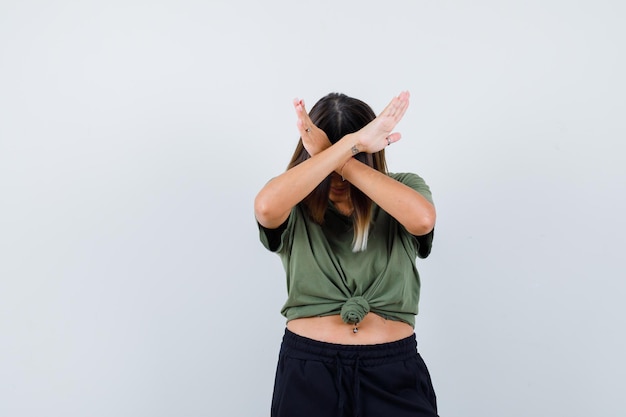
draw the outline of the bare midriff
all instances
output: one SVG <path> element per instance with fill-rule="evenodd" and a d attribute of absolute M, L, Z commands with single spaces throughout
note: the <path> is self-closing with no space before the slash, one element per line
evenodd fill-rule
<path fill-rule="evenodd" d="M 399 321 L 389 320 L 370 312 L 363 319 L 358 325 L 345 323 L 339 315 L 293 319 L 287 323 L 287 328 L 292 332 L 301 336 L 316 340 L 330 343 L 350 345 L 365 345 L 387 343 L 403 339 L 412 335 L 415 331 L 409 324 Z"/>

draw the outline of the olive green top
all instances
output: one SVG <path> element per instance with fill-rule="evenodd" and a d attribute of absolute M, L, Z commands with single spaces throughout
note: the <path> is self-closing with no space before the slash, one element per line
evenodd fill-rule
<path fill-rule="evenodd" d="M 420 292 L 420 279 L 415 263 L 417 257 L 424 258 L 429 255 L 432 243 L 433 231 L 424 236 L 413 236 L 390 215 L 374 204 L 372 220 L 366 251 L 352 252 L 353 231 L 352 218 L 342 215 L 330 201 L 323 225 L 316 224 L 308 215 L 305 207 L 300 204 L 293 208 L 287 221 L 279 229 L 267 229 L 259 225 L 261 242 L 269 250 L 275 252 L 280 256 L 286 273 L 288 298 L 281 312 L 288 320 L 299 318 L 340 314 L 346 323 L 357 323 L 370 311 L 387 319 L 403 321 L 414 327 Z M 430 189 L 421 177 L 411 173 L 390 174 L 390 176 L 414 189 L 432 203 Z"/>

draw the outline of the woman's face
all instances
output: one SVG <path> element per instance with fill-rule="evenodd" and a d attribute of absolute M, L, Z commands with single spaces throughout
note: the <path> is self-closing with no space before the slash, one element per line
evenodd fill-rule
<path fill-rule="evenodd" d="M 350 202 L 350 183 L 343 180 L 339 174 L 333 172 L 331 175 L 331 184 L 329 194 L 329 199 L 336 205 L 338 204 Z"/>

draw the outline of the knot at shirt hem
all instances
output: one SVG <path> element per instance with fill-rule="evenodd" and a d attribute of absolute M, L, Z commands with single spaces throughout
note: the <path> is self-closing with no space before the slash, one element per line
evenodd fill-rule
<path fill-rule="evenodd" d="M 354 324 L 361 322 L 365 315 L 370 312 L 370 306 L 366 299 L 361 296 L 356 296 L 348 299 L 344 304 L 341 309 L 341 313 L 340 314 L 342 319 L 345 323 Z"/>

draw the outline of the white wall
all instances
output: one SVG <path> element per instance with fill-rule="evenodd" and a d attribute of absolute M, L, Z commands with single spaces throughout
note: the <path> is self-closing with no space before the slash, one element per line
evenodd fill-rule
<path fill-rule="evenodd" d="M 252 211 L 253 198 L 265 181 L 283 170 L 298 138 L 290 101 L 298 95 L 310 105 L 331 90 L 362 98 L 379 112 L 393 95 L 406 88 L 412 92 L 412 105 L 398 129 L 404 137 L 388 151 L 391 170 L 421 173 L 432 187 L 439 214 L 433 255 L 418 264 L 423 278 L 422 304 L 417 326 L 420 349 L 432 372 L 442 416 L 487 417 L 569 416 L 623 416 L 626 275 L 622 260 L 626 246 L 624 142 L 626 105 L 624 3 L 616 1 L 318 1 L 167 1 L 54 2 L 4 0 L 0 5 L 0 416 L 267 416 L 276 358 L 284 323 L 279 311 L 286 294 L 280 260 L 260 246 Z"/>

